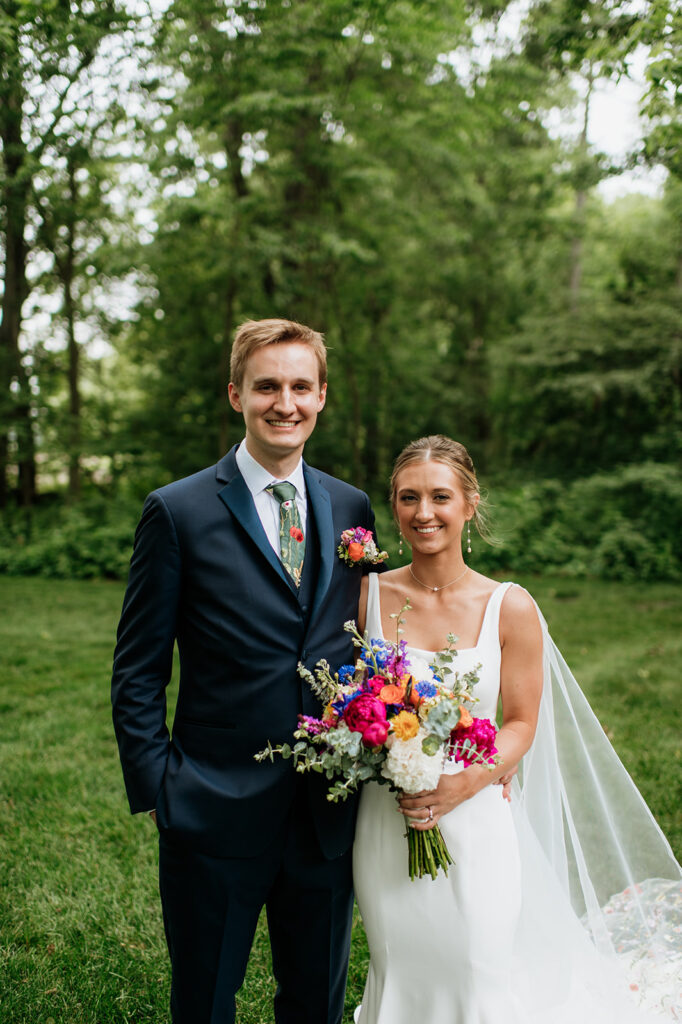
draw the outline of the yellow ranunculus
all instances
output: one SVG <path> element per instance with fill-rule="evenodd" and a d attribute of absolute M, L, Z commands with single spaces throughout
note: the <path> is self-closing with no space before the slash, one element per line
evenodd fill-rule
<path fill-rule="evenodd" d="M 417 716 L 404 709 L 390 721 L 391 728 L 398 738 L 402 740 L 407 740 L 413 738 L 417 733 L 419 729 L 419 722 Z"/>

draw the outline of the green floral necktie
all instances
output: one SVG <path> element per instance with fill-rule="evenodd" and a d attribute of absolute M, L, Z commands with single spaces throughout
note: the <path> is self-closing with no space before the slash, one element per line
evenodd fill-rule
<path fill-rule="evenodd" d="M 280 526 L 279 530 L 280 544 L 280 555 L 282 563 L 293 579 L 297 587 L 300 587 L 305 550 L 305 541 L 300 517 L 295 499 L 296 489 L 294 485 L 286 481 L 266 488 L 280 504 Z"/>

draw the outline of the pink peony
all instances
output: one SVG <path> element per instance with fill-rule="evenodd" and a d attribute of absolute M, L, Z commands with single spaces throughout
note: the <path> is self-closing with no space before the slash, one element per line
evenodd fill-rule
<path fill-rule="evenodd" d="M 380 675 L 376 675 L 367 680 L 367 685 L 373 695 L 378 697 L 379 694 L 383 687 L 388 683 L 388 679 Z"/>
<path fill-rule="evenodd" d="M 386 706 L 379 700 L 370 694 L 365 693 L 360 695 L 348 704 L 343 713 L 343 718 L 349 730 L 360 732 L 364 735 L 368 727 L 373 723 L 386 721 Z"/>
<path fill-rule="evenodd" d="M 370 747 L 380 746 L 384 744 L 388 736 L 389 727 L 387 722 L 373 722 L 367 726 L 362 735 L 362 741 L 365 746 Z"/>
<path fill-rule="evenodd" d="M 469 739 L 475 746 L 479 754 L 491 760 L 493 755 L 497 753 L 497 749 L 494 744 L 497 732 L 495 725 L 489 720 L 474 717 L 471 725 L 464 728 L 458 727 L 451 733 L 450 740 L 456 761 L 470 761 L 474 759 L 466 750 L 458 749 L 465 740 Z"/>

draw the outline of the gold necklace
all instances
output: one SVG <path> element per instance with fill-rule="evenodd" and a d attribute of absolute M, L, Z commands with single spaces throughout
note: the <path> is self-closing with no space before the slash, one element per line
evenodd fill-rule
<path fill-rule="evenodd" d="M 433 587 L 424 583 L 424 582 L 417 578 L 413 570 L 411 562 L 408 567 L 413 578 L 417 583 L 435 593 L 447 588 L 455 583 L 465 575 L 469 568 L 467 565 L 463 572 L 450 582 L 442 586 Z"/>

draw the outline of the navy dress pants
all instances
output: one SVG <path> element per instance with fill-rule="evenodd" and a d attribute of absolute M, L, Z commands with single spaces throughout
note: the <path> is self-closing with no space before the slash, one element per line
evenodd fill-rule
<path fill-rule="evenodd" d="M 277 988 L 274 1003 L 276 1024 L 341 1024 L 351 936 L 353 898 L 351 849 L 335 860 L 324 860 L 310 822 L 304 786 L 299 784 L 294 806 L 284 829 L 274 836 L 266 851 L 253 858 L 217 858 L 189 849 L 161 832 L 160 839 L 159 878 L 165 928 L 172 968 L 171 1013 L 173 1024 L 232 1024 L 235 1020 L 235 995 L 242 984 L 260 911 L 265 905 Z"/>

